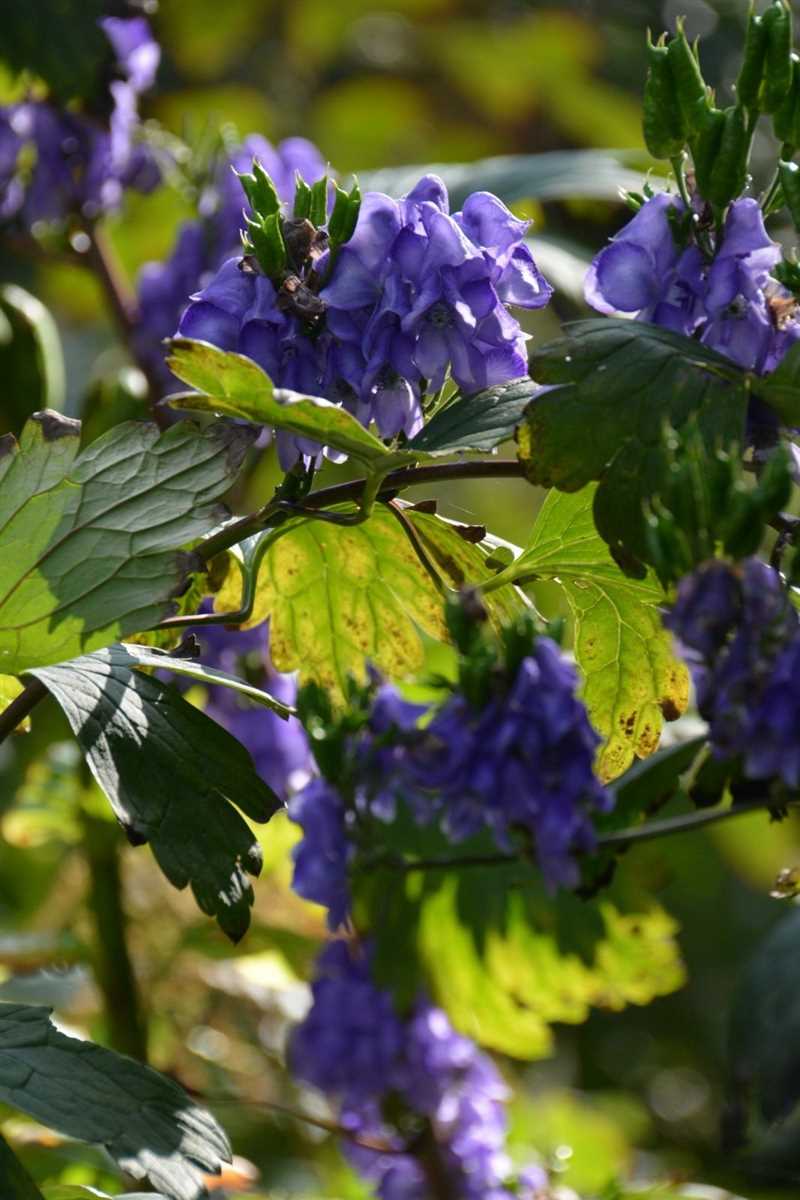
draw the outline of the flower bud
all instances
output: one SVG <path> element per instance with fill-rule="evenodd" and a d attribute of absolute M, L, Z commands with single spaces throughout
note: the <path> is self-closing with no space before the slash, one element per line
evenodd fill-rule
<path fill-rule="evenodd" d="M 791 9 L 785 0 L 775 0 L 763 15 L 762 22 L 766 31 L 766 48 L 764 85 L 762 91 L 762 108 L 769 113 L 774 113 L 781 105 L 791 87 L 793 70 L 792 57 L 793 27 Z"/>
<path fill-rule="evenodd" d="M 762 20 L 751 7 L 748 22 L 745 41 L 743 63 L 735 86 L 738 102 L 749 109 L 759 109 L 761 89 L 764 79 L 767 43 L 767 30 Z"/>
<path fill-rule="evenodd" d="M 648 34 L 647 50 L 649 69 L 645 87 L 643 106 L 643 131 L 647 149 L 656 158 L 671 159 L 681 154 L 687 139 L 688 127 L 681 106 L 669 58 L 669 52 L 663 35 L 657 44 L 653 44 Z"/>
<path fill-rule="evenodd" d="M 780 106 L 773 114 L 773 127 L 776 137 L 787 147 L 793 151 L 795 147 L 800 146 L 800 57 L 796 54 L 792 54 L 792 82 Z"/>

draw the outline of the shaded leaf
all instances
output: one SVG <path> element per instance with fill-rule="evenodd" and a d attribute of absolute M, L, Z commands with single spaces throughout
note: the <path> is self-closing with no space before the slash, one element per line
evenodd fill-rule
<path fill-rule="evenodd" d="M 743 445 L 749 381 L 745 373 L 728 359 L 690 339 L 644 323 L 605 318 L 577 322 L 567 327 L 567 335 L 533 355 L 532 372 L 541 384 L 562 385 L 533 400 L 518 433 L 519 453 L 530 482 L 572 493 L 592 481 L 601 481 L 594 498 L 595 524 L 616 559 L 635 569 L 635 559 L 646 561 L 647 552 L 643 502 L 657 491 L 668 467 L 663 434 L 667 425 L 679 428 L 694 414 L 702 442 L 709 451 Z"/>
<path fill-rule="evenodd" d="M 779 415 L 783 424 L 791 428 L 797 428 L 800 424 L 800 346 L 794 344 L 789 349 L 773 372 L 757 383 L 759 397 L 768 403 Z"/>
<path fill-rule="evenodd" d="M 268 375 L 251 359 L 199 340 L 173 338 L 167 363 L 175 375 L 199 391 L 170 398 L 174 408 L 211 411 L 288 431 L 340 450 L 370 467 L 378 466 L 383 470 L 414 460 L 415 455 L 408 453 L 394 453 L 344 409 L 322 398 L 305 396 L 287 389 L 275 389 Z"/>
<path fill-rule="evenodd" d="M 609 787 L 615 799 L 613 809 L 598 816 L 595 821 L 597 828 L 605 832 L 630 826 L 656 810 L 679 791 L 681 778 L 692 766 L 708 740 L 706 735 L 701 735 L 657 751 L 647 759 L 637 761 Z"/>
<path fill-rule="evenodd" d="M 407 194 L 424 174 L 433 173 L 441 177 L 449 189 L 452 210 L 459 208 L 468 195 L 475 191 L 490 191 L 508 203 L 521 199 L 549 200 L 588 197 L 618 201 L 620 187 L 636 191 L 641 187 L 641 172 L 628 169 L 629 156 L 613 150 L 569 150 L 530 155 L 497 156 L 470 163 L 448 163 L 393 167 L 359 174 L 362 190 L 378 190 L 397 197 Z"/>
<path fill-rule="evenodd" d="M 14 1154 L 0 1133 L 0 1181 L 3 1185 L 3 1193 L 5 1200 L 46 1200 L 41 1193 L 33 1180 Z"/>
<path fill-rule="evenodd" d="M 431 452 L 490 451 L 512 435 L 522 418 L 526 406 L 540 390 L 537 384 L 527 377 L 508 383 L 497 385 L 480 392 L 454 400 L 436 414 L 409 443 L 409 449 Z"/>
<path fill-rule="evenodd" d="M 100 0 L 83 0 L 79 6 L 67 0 L 37 0 L 36 20 L 25 5 L 9 5 L 3 14 L 3 36 L 0 40 L 0 56 L 14 72 L 29 71 L 41 77 L 60 101 L 78 97 L 91 99 L 101 92 L 112 60 L 111 47 L 98 22 L 107 11 L 107 5 Z"/>
<path fill-rule="evenodd" d="M 109 647 L 109 656 L 116 665 L 160 669 L 189 678 L 208 686 L 216 685 L 225 687 L 246 697 L 286 718 L 292 715 L 292 708 L 263 690 L 225 672 L 205 665 L 193 659 L 174 656 L 165 651 L 138 644 L 125 644 Z M 0 677 L 0 698 L 2 695 L 2 677 Z"/>
<path fill-rule="evenodd" d="M 553 579 L 563 587 L 575 624 L 574 647 L 576 660 L 584 679 L 583 694 L 593 725 L 606 740 L 596 766 L 603 780 L 615 778 L 629 767 L 635 756 L 646 757 L 657 748 L 664 717 L 675 720 L 688 707 L 689 679 L 686 665 L 673 654 L 671 636 L 662 626 L 658 605 L 665 601 L 665 593 L 651 572 L 643 579 L 631 579 L 617 566 L 595 528 L 592 513 L 595 488 L 591 486 L 572 494 L 552 490 L 541 507 L 528 547 L 499 578 L 512 579 L 530 578 Z"/>
<path fill-rule="evenodd" d="M 196 563 L 178 548 L 212 529 L 222 513 L 216 501 L 231 486 L 255 431 L 222 421 L 203 432 L 183 421 L 161 435 L 153 424 L 122 423 L 78 454 L 79 423 L 45 410 L 26 423 L 20 442 L 0 440 L 0 665 L 5 673 L 19 673 L 30 667 L 65 660 L 158 622 L 173 611 L 172 597 L 181 592 Z"/>
<path fill-rule="evenodd" d="M 133 668 L 137 662 L 124 647 L 114 647 L 61 664 L 32 671 L 59 702 L 96 780 L 133 843 L 150 842 L 158 864 L 171 883 L 182 890 L 188 883 L 202 911 L 215 916 L 224 932 L 237 941 L 248 928 L 253 892 L 248 876 L 260 873 L 262 858 L 259 843 L 233 804 L 254 821 L 266 821 L 281 806 L 269 787 L 257 776 L 249 753 L 227 731 L 189 703 L 176 690 Z"/>
<path fill-rule="evenodd" d="M 64 1036 L 51 1024 L 47 1007 L 1 1004 L 0 1009 L 0 1099 L 55 1130 L 83 1141 L 104 1146 L 122 1169 L 137 1179 L 147 1179 L 175 1200 L 194 1200 L 206 1194 L 202 1181 L 203 1173 L 218 1173 L 231 1156 L 229 1141 L 211 1113 L 197 1106 L 177 1084 L 136 1061 L 86 1041 Z"/>
<path fill-rule="evenodd" d="M 65 388 L 64 360 L 57 328 L 50 311 L 35 297 L 15 284 L 7 284 L 0 288 L 0 373 L 6 388 L 6 398 L 0 418 L 0 432 L 16 432 L 33 411 L 48 408 L 59 410 L 63 407 Z"/>

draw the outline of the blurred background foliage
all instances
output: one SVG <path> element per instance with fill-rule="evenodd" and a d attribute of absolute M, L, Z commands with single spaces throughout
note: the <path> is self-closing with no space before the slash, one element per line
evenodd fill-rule
<path fill-rule="evenodd" d="M 318 1098 L 289 1081 L 281 1061 L 285 1032 L 308 1004 L 306 979 L 323 926 L 319 912 L 289 891 L 291 827 L 278 816 L 262 833 L 265 857 L 250 934 L 235 950 L 186 895 L 170 890 L 145 850 L 122 848 L 105 803 L 88 781 L 56 707 L 42 707 L 30 733 L 0 747 L 0 999 L 53 1004 L 62 1026 L 135 1051 L 146 1021 L 150 1060 L 209 1102 L 229 1131 L 240 1159 L 221 1187 L 230 1196 L 365 1196 L 324 1127 L 330 1116 Z M 705 73 L 724 95 L 735 72 L 746 7 L 743 0 L 580 0 L 544 3 L 519 0 L 163 0 L 153 19 L 164 53 L 158 82 L 144 113 L 191 142 L 221 124 L 276 139 L 299 133 L 312 138 L 341 174 L 406 164 L 465 162 L 489 156 L 612 147 L 642 153 L 638 104 L 645 71 L 644 37 L 686 12 L 689 35 L 702 34 Z M 499 963 L 523 979 L 536 955 L 536 991 L 513 1017 L 539 1022 L 506 1071 L 517 1087 L 513 1142 L 522 1162 L 538 1152 L 570 1187 L 611 1200 L 654 1176 L 679 1185 L 690 1178 L 753 1197 L 795 1195 L 800 1171 L 800 1133 L 790 1122 L 761 1143 L 757 1162 L 746 1171 L 721 1149 L 719 1130 L 730 1092 L 725 1025 L 739 971 L 787 907 L 769 894 L 779 870 L 800 863 L 800 832 L 795 819 L 769 825 L 760 813 L 696 834 L 636 848 L 624 858 L 609 894 L 616 940 L 602 942 L 596 905 L 571 900 L 568 910 L 541 904 L 535 924 L 537 947 L 508 935 Z M 3 282 L 29 289 L 53 310 L 65 350 L 65 411 L 86 417 L 91 437 L 116 420 L 143 413 L 143 382 L 117 341 L 92 276 L 50 254 L 35 262 L 3 250 Z M 554 200 L 516 199 L 515 211 L 533 217 L 543 245 L 561 250 L 558 299 L 528 326 L 538 340 L 554 335 L 558 319 L 578 315 L 581 266 L 625 216 L 620 204 L 584 196 Z M 188 206 L 178 189 L 163 188 L 152 196 L 130 196 L 109 230 L 131 280 L 143 262 L 166 255 Z M 39 1182 L 120 1188 L 102 1160 L 2 1111 L 3 1128 Z M 439 498 L 445 515 L 482 524 L 511 541 L 524 541 L 542 496 L 512 481 L 450 489 Z M 461 1022 L 483 1030 L 491 1044 L 513 1050 L 516 1022 L 475 989 Z M 433 894 L 422 936 L 429 963 L 449 936 L 441 891 Z M 243 510 L 266 494 L 276 470 L 268 454 L 249 475 L 235 502 Z M 449 949 L 448 965 L 468 981 L 475 949 L 467 940 Z M 12 429 L 35 404 L 12 395 L 0 415 Z M 127 913 L 127 940 L 139 990 L 128 980 L 123 915 L 113 909 L 121 890 Z M 300 1122 L 282 1109 L 302 1109 L 320 1123 Z M 639 913 L 639 929 L 621 928 L 626 913 Z M 550 612 L 554 601 L 542 587 L 536 600 Z M 15 84 L 5 76 L 0 87 L 8 99 Z M 8 340 L 0 318 L 0 355 Z"/>

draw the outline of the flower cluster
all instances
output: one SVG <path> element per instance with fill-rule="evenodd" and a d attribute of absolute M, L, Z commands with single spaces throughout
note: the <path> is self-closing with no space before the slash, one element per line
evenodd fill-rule
<path fill-rule="evenodd" d="M 144 17 L 106 17 L 100 23 L 114 55 L 114 77 L 109 85 L 111 111 L 107 125 L 84 113 L 64 110 L 46 100 L 30 99 L 0 108 L 0 220 L 9 220 L 29 231 L 41 223 L 61 221 L 73 216 L 91 219 L 118 206 L 124 189 L 131 186 L 146 192 L 157 184 L 161 175 L 151 151 L 136 139 L 139 95 L 153 85 L 161 53 Z"/>
<path fill-rule="evenodd" d="M 288 203 L 293 196 L 296 172 L 311 183 L 325 174 L 325 162 L 316 146 L 302 137 L 288 138 L 274 147 L 260 135 L 251 135 L 224 155 L 213 171 L 198 200 L 199 219 L 185 222 L 179 229 L 173 250 L 166 260 L 146 263 L 141 270 L 138 281 L 139 320 L 134 335 L 138 360 L 146 363 L 151 377 L 159 379 L 166 388 L 175 382 L 164 361 L 163 340 L 174 333 L 190 297 L 205 285 L 226 259 L 236 252 L 239 245 L 244 198 L 235 172 L 246 171 L 255 158 L 269 171 L 281 199 Z"/>
<path fill-rule="evenodd" d="M 709 257 L 687 233 L 696 226 L 692 216 L 701 219 L 702 205 L 696 196 L 691 215 L 680 197 L 662 193 L 649 198 L 619 234 L 596 257 L 587 274 L 585 292 L 588 303 L 602 313 L 635 313 L 637 318 L 695 338 L 749 370 L 766 374 L 775 368 L 791 344 L 800 337 L 800 327 L 793 295 L 770 274 L 781 260 L 781 248 L 767 235 L 761 209 L 755 199 L 741 198 L 730 204 L 722 232 Z"/>
<path fill-rule="evenodd" d="M 594 773 L 593 760 L 600 739 L 590 724 L 584 705 L 575 695 L 577 675 L 550 639 L 539 636 L 513 671 L 495 671 L 485 695 L 478 702 L 456 688 L 440 706 L 430 710 L 405 702 L 391 686 L 383 683 L 375 692 L 366 724 L 346 738 L 345 764 L 332 780 L 315 780 L 289 801 L 289 816 L 303 827 L 304 837 L 295 848 L 294 888 L 300 895 L 328 907 L 330 928 L 335 929 L 347 918 L 349 907 L 348 872 L 363 835 L 368 846 L 370 821 L 390 822 L 399 804 L 406 804 L 419 826 L 437 824 L 454 843 L 488 830 L 500 847 L 509 848 L 520 836 L 532 843 L 546 881 L 551 886 L 575 884 L 579 872 L 574 856 L 594 845 L 592 814 L 607 809 L 612 800 Z"/>
<path fill-rule="evenodd" d="M 711 743 L 718 758 L 741 756 L 745 776 L 752 779 L 779 779 L 790 788 L 800 787 L 800 752 L 796 739 L 800 711 L 800 621 L 778 573 L 755 557 L 733 566 L 719 560 L 706 563 L 682 581 L 674 607 L 664 622 L 675 634 L 692 671 L 700 714 L 709 722 Z"/>
<path fill-rule="evenodd" d="M 311 268 L 304 273 L 295 256 L 294 271 L 281 280 L 268 280 L 250 261 L 231 258 L 192 300 L 181 321 L 178 332 L 246 354 L 261 365 L 277 385 L 340 402 L 366 426 L 374 420 L 382 437 L 411 436 L 421 427 L 423 396 L 437 392 L 449 377 L 466 393 L 527 374 L 526 338 L 508 305 L 537 308 L 547 303 L 552 290 L 540 274 L 524 240 L 528 223 L 515 218 L 496 196 L 478 192 L 467 199 L 461 212 L 451 215 L 446 188 L 437 177 L 427 176 L 399 202 L 378 192 L 364 195 L 355 231 L 347 244 L 333 253 L 322 250 L 319 238 Z M 315 449 L 278 439 L 284 468 Z"/>
<path fill-rule="evenodd" d="M 251 755 L 258 773 L 284 801 L 293 788 L 306 781 L 314 768 L 305 734 L 297 719 L 284 720 L 272 711 L 242 700 L 236 691 L 222 686 L 211 686 L 205 708 L 206 714 L 223 726 L 244 745 Z M 197 628 L 202 650 L 201 660 L 206 665 L 247 680 L 288 704 L 295 701 L 296 688 L 293 676 L 277 673 L 270 662 L 267 624 L 246 631 L 230 630 L 220 625 L 204 625 Z"/>
<path fill-rule="evenodd" d="M 352 1164 L 375 1185 L 382 1200 L 422 1200 L 430 1194 L 428 1171 L 446 1177 L 450 1194 L 466 1200 L 509 1200 L 515 1195 L 532 1199 L 546 1188 L 546 1172 L 533 1165 L 515 1181 L 505 1145 L 507 1132 L 505 1106 L 508 1090 L 491 1060 L 469 1040 L 454 1031 L 445 1013 L 422 999 L 406 1021 L 399 1017 L 389 994 L 372 982 L 369 953 L 352 949 L 345 942 L 332 942 L 319 957 L 311 1010 L 292 1036 L 289 1057 L 294 1074 L 324 1091 L 340 1104 L 342 1123 L 352 1138 L 344 1147 Z M 387 1102 L 394 1120 L 386 1119 Z"/>

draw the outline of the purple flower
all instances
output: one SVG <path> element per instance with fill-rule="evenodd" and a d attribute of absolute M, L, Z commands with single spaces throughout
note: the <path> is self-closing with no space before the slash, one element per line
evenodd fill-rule
<path fill-rule="evenodd" d="M 335 941 L 328 944 L 319 957 L 312 992 L 313 1001 L 310 1011 L 293 1033 L 288 1054 L 291 1069 L 296 1076 L 338 1099 L 346 1107 L 366 1106 L 394 1086 L 403 1049 L 404 1031 L 389 995 L 371 981 L 369 954 L 342 941 Z"/>
<path fill-rule="evenodd" d="M 124 18 L 106 17 L 99 22 L 114 49 L 119 72 L 129 82 L 136 93 L 144 92 L 153 86 L 160 59 L 160 48 L 154 39 L 148 22 L 142 17 Z"/>
<path fill-rule="evenodd" d="M 578 874 L 572 855 L 591 848 L 594 842 L 591 813 L 609 808 L 611 799 L 593 772 L 593 760 L 600 739 L 589 723 L 584 705 L 576 696 L 577 676 L 551 640 L 540 636 L 510 683 L 496 692 L 482 709 L 476 709 L 457 691 L 434 715 L 425 728 L 425 741 L 407 758 L 406 769 L 418 792 L 429 796 L 447 834 L 459 841 L 489 827 L 500 845 L 507 846 L 512 829 L 523 826 L 533 835 L 541 868 L 550 886 L 574 883 Z"/>
<path fill-rule="evenodd" d="M 784 741 L 780 719 L 770 740 L 767 713 L 792 712 L 791 691 L 779 697 L 787 663 L 793 662 L 793 650 L 800 637 L 798 617 L 778 573 L 755 557 L 735 566 L 718 561 L 702 566 L 681 581 L 675 605 L 663 622 L 676 636 L 692 672 L 700 714 L 708 721 L 713 751 L 721 758 L 744 754 L 746 775 L 757 778 L 781 774 L 788 783 L 795 778 L 795 751 Z"/>
<path fill-rule="evenodd" d="M 758 202 L 742 197 L 729 206 L 723 230 L 710 259 L 691 241 L 681 242 L 677 222 L 687 212 L 681 199 L 663 193 L 650 198 L 611 243 L 598 253 L 587 274 L 584 291 L 588 303 L 602 313 L 624 312 L 682 334 L 695 337 L 748 370 L 763 373 L 773 370 L 789 347 L 800 335 L 800 324 L 790 310 L 782 316 L 776 315 L 790 295 L 769 274 L 781 259 L 780 247 L 767 234 Z M 703 204 L 696 196 L 694 205 L 698 213 Z"/>
<path fill-rule="evenodd" d="M 335 787 L 325 780 L 314 779 L 289 801 L 288 812 L 290 819 L 302 827 L 304 836 L 292 851 L 294 866 L 292 887 L 302 898 L 328 907 L 328 927 L 333 931 L 348 920 L 351 904 L 348 877 L 348 868 L 356 850 L 349 838 L 348 815 L 343 799 Z"/>

